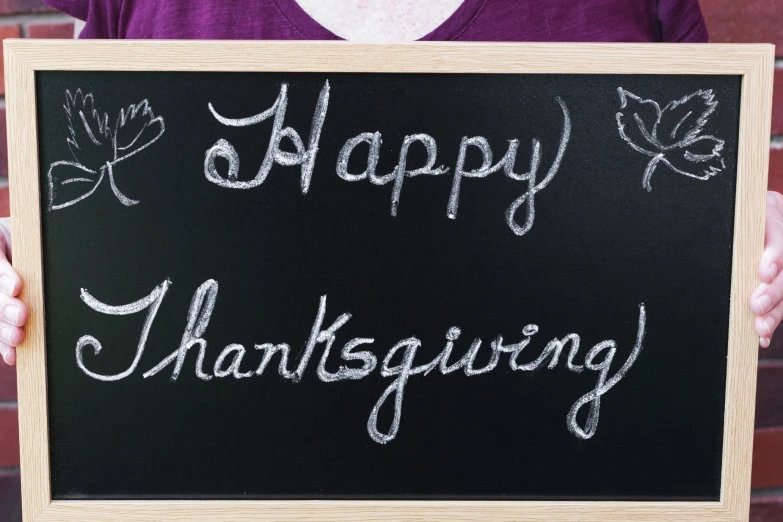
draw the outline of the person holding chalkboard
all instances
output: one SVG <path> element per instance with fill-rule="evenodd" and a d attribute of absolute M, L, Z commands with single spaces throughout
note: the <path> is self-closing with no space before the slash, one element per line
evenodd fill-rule
<path fill-rule="evenodd" d="M 707 33 L 697 0 L 594 0 L 582 2 L 568 0 L 433 0 L 248 0 L 46 0 L 51 6 L 86 22 L 81 38 L 143 39 L 332 40 L 342 38 L 368 41 L 437 40 L 461 41 L 636 42 L 675 42 L 702 43 L 707 41 Z M 755 326 L 762 347 L 769 346 L 771 336 L 783 315 L 783 194 L 768 192 L 765 249 L 758 270 L 762 283 L 750 297 L 750 309 L 757 315 Z M 0 349 L 6 364 L 15 364 L 15 347 L 23 341 L 28 309 L 18 297 L 23 283 L 10 264 L 11 252 L 10 219 L 0 220 Z"/>

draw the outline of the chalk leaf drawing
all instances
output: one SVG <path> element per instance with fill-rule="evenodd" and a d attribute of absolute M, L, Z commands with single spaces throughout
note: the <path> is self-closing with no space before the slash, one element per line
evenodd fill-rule
<path fill-rule="evenodd" d="M 650 182 L 653 173 L 661 162 L 675 173 L 699 180 L 706 180 L 725 169 L 725 162 L 721 155 L 725 141 L 702 132 L 718 103 L 712 90 L 699 90 L 680 99 L 669 102 L 662 110 L 657 102 L 642 98 L 620 87 L 618 91 L 621 104 L 616 116 L 620 136 L 636 151 L 650 157 L 643 175 L 642 185 L 648 191 L 652 190 Z"/>
<path fill-rule="evenodd" d="M 93 94 L 83 94 L 80 88 L 73 95 L 67 90 L 64 108 L 68 119 L 70 134 L 66 142 L 74 159 L 54 162 L 48 170 L 49 196 L 49 210 L 56 210 L 70 206 L 90 196 L 107 176 L 114 195 L 123 205 L 130 206 L 139 203 L 122 193 L 116 185 L 114 170 L 116 165 L 148 147 L 160 138 L 165 129 L 163 117 L 156 117 L 146 99 L 119 110 L 116 120 L 112 121 L 107 113 L 101 113 L 96 109 Z"/>

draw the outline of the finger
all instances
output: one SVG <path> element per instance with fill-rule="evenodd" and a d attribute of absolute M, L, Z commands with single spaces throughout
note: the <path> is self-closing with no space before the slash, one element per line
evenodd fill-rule
<path fill-rule="evenodd" d="M 24 330 L 21 328 L 13 326 L 2 326 L 0 329 L 0 342 L 4 343 L 10 346 L 15 347 L 19 346 L 24 340 Z"/>
<path fill-rule="evenodd" d="M 21 279 L 10 263 L 11 247 L 10 222 L 10 218 L 2 218 L 0 221 L 0 292 L 10 296 L 17 296 L 21 290 Z"/>
<path fill-rule="evenodd" d="M 23 326 L 26 324 L 28 317 L 28 310 L 25 304 L 17 298 L 11 297 L 0 293 L 0 327 L 8 325 L 19 327 Z"/>
<path fill-rule="evenodd" d="M 14 297 L 19 295 L 22 287 L 22 283 L 21 279 L 7 260 L 3 258 L 4 259 L 0 259 L 0 292 L 8 296 Z"/>
<path fill-rule="evenodd" d="M 771 342 L 771 339 L 766 337 L 760 337 L 759 344 L 761 348 L 768 348 Z"/>
<path fill-rule="evenodd" d="M 752 292 L 750 300 L 750 307 L 752 312 L 758 316 L 766 314 L 780 302 L 783 298 L 783 271 L 782 269 L 776 278 L 770 283 L 762 283 Z"/>
<path fill-rule="evenodd" d="M 16 361 L 16 353 L 15 348 L 4 344 L 0 343 L 0 353 L 5 363 L 11 366 L 15 365 Z"/>
<path fill-rule="evenodd" d="M 758 274 L 762 281 L 767 283 L 771 283 L 783 267 L 783 195 L 774 191 L 768 191 L 766 210 L 765 233 L 765 249 L 758 267 Z"/>
<path fill-rule="evenodd" d="M 783 266 L 783 197 L 779 192 L 769 191 L 767 195 L 765 230 L 765 249 L 758 267 L 758 273 L 763 282 L 770 283 L 775 278 L 777 274 Z"/>
<path fill-rule="evenodd" d="M 757 316 L 755 320 L 755 328 L 756 332 L 760 337 L 770 339 L 772 336 L 780 321 L 783 316 L 783 301 L 774 306 L 767 314 L 761 316 Z"/>

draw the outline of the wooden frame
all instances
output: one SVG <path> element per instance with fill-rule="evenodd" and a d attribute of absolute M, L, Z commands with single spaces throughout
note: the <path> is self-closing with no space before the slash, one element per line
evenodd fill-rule
<path fill-rule="evenodd" d="M 25 283 L 21 298 L 31 307 L 26 341 L 18 350 L 18 387 L 24 521 L 191 521 L 310 520 L 483 520 L 570 521 L 700 521 L 723 522 L 748 520 L 758 336 L 746 301 L 757 284 L 756 264 L 762 253 L 774 54 L 773 45 L 625 44 L 473 44 L 427 43 L 386 45 L 312 42 L 51 41 L 5 40 L 5 67 L 10 185 L 13 222 L 14 266 Z M 718 502 L 583 502 L 451 501 L 52 501 L 50 488 L 39 173 L 37 141 L 35 73 L 44 70 L 161 71 L 278 71 L 647 74 L 725 74 L 742 76 L 737 182 L 721 498 Z"/>

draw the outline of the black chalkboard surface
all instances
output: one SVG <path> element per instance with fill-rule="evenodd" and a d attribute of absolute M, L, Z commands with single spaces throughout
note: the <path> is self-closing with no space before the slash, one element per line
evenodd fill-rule
<path fill-rule="evenodd" d="M 463 499 L 719 500 L 720 496 L 741 76 L 456 74 L 97 72 L 39 71 L 36 77 L 39 140 L 52 499 Z"/>

